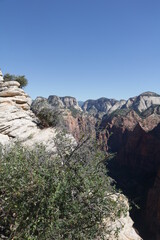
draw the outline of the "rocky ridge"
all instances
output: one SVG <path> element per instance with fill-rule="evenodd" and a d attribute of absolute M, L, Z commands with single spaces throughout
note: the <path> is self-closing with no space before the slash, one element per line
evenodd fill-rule
<path fill-rule="evenodd" d="M 108 116 L 117 110 L 122 109 L 134 110 L 135 111 L 139 113 L 142 113 L 152 106 L 156 106 L 160 105 L 160 95 L 157 94 L 152 92 L 144 92 L 138 96 L 130 98 L 127 100 L 121 100 L 119 101 L 114 99 L 102 98 L 95 100 L 87 100 L 87 101 L 83 103 L 82 108 L 84 112 L 88 112 L 90 114 L 95 115 L 93 116 L 99 115 L 102 117 L 107 114 Z"/>

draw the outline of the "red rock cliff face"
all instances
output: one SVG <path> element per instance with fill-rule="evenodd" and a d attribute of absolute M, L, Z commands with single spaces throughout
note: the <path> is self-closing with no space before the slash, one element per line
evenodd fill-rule
<path fill-rule="evenodd" d="M 147 172 L 152 172 L 150 171 L 156 172 L 160 164 L 160 140 L 150 132 L 145 132 L 139 124 L 137 124 L 133 131 L 131 131 L 127 129 L 123 132 L 119 131 L 121 130 L 117 128 L 112 128 L 113 132 L 113 134 L 110 139 L 108 143 L 112 150 L 116 152 L 117 152 L 117 161 L 118 161 L 120 165 L 125 165 L 130 166 L 133 170 L 139 169 L 143 170 Z"/>
<path fill-rule="evenodd" d="M 117 160 L 120 165 L 127 164 L 125 165 L 130 166 L 134 169 L 140 168 L 146 171 L 157 171 L 157 167 L 159 166 L 160 162 L 160 138 L 158 137 L 160 134 L 160 125 L 156 125 L 160 122 L 160 116 L 156 116 L 154 115 L 150 116 L 144 120 L 137 115 L 134 111 L 130 111 L 126 116 L 117 116 L 113 118 L 108 122 L 104 120 L 100 126 L 103 131 L 99 133 L 98 137 L 101 142 L 105 141 L 107 150 L 111 150 L 113 152 L 117 152 Z"/>
<path fill-rule="evenodd" d="M 136 173 L 137 172 L 144 174 L 149 174 L 153 176 L 157 176 L 155 180 L 154 185 L 148 189 L 147 197 L 145 199 L 145 209 L 142 214 L 144 215 L 142 219 L 146 221 L 147 227 L 153 235 L 152 236 L 152 240 L 160 240 L 160 170 L 158 171 L 160 168 L 160 116 L 154 114 L 144 119 L 140 118 L 133 110 L 124 116 L 116 116 L 109 120 L 109 122 L 103 120 L 100 127 L 104 130 L 99 134 L 99 141 L 105 143 L 106 149 L 117 153 L 116 157 L 116 161 L 119 166 L 127 166 L 131 170 Z M 109 135 L 110 137 L 108 141 Z M 137 184 L 138 187 L 138 181 Z"/>
<path fill-rule="evenodd" d="M 81 135 L 86 134 L 95 135 L 95 127 L 96 121 L 94 117 L 90 116 L 80 115 L 75 116 L 77 117 L 73 117 L 71 113 L 69 112 L 64 118 L 65 125 L 68 131 L 69 132 L 74 136 L 76 140 L 78 140 L 83 136 Z"/>

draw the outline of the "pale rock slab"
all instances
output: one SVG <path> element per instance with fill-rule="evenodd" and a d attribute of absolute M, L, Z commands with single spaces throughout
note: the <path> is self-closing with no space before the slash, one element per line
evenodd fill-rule
<path fill-rule="evenodd" d="M 10 86 L 20 87 L 20 83 L 16 81 L 7 81 L 5 82 L 0 82 L 0 88 L 3 87 L 12 87 Z"/>
<path fill-rule="evenodd" d="M 127 200 L 125 196 L 121 194 L 121 198 L 125 204 L 128 210 L 126 214 L 121 216 L 121 217 L 114 222 L 108 222 L 107 218 L 104 222 L 106 223 L 106 225 L 110 224 L 112 230 L 109 235 L 106 235 L 104 239 L 107 240 L 142 240 L 142 239 L 137 233 L 133 227 L 133 222 L 129 215 L 129 205 Z M 115 233 L 114 235 L 116 229 L 119 229 L 119 233 L 117 237 L 116 238 Z M 99 240 L 101 239 L 96 239 Z"/>

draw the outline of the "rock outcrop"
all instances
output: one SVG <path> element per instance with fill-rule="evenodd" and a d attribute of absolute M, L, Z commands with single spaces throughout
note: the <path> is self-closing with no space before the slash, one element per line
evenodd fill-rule
<path fill-rule="evenodd" d="M 111 227 L 114 231 L 111 231 L 109 235 L 106 236 L 105 240 L 117 240 L 115 239 L 122 240 L 142 240 L 142 239 L 138 234 L 133 227 L 133 222 L 129 215 L 129 205 L 127 199 L 122 195 L 121 194 L 121 198 L 127 207 L 128 209 L 128 213 L 127 211 L 126 215 L 122 215 L 119 219 L 114 222 Z M 116 238 L 115 233 L 116 229 L 119 229 L 118 233 Z M 106 219 L 106 223 L 108 223 L 107 221 Z"/>
<path fill-rule="evenodd" d="M 54 138 L 56 133 L 55 129 L 51 128 L 41 130 L 38 125 L 39 121 L 35 115 L 30 109 L 30 106 L 32 101 L 30 97 L 25 93 L 23 89 L 20 88 L 20 84 L 16 81 L 10 81 L 4 82 L 3 78 L 2 76 L 0 83 L 0 143 L 3 144 L 19 141 L 31 146 L 35 143 L 42 143 L 47 145 L 49 149 L 54 148 Z"/>
<path fill-rule="evenodd" d="M 32 101 L 28 95 L 20 88 L 19 89 L 20 85 L 17 81 L 6 81 L 8 82 L 1 81 L 0 84 L 0 102 L 1 104 L 4 103 L 17 106 L 20 107 L 25 110 L 29 110 Z"/>
<path fill-rule="evenodd" d="M 124 108 L 129 108 L 129 109 L 131 108 L 135 110 L 135 111 L 139 111 L 140 113 L 143 112 L 150 107 L 154 105 L 160 105 L 160 95 L 157 94 L 152 92 L 147 92 L 143 93 L 137 97 L 130 98 L 123 107 Z"/>
<path fill-rule="evenodd" d="M 65 108 L 70 109 L 68 108 L 73 108 L 79 111 L 82 111 L 81 107 L 78 104 L 77 100 L 73 97 L 65 96 L 67 97 L 59 97 L 55 95 L 52 95 L 48 97 L 48 103 L 52 106 L 58 108 Z"/>

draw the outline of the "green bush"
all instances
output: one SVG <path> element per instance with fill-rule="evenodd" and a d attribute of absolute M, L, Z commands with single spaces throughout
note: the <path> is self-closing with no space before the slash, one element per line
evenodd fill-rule
<path fill-rule="evenodd" d="M 7 74 L 4 75 L 4 81 L 16 81 L 20 83 L 20 87 L 23 88 L 28 85 L 28 81 L 24 75 L 20 76 L 11 75 L 7 73 Z"/>
<path fill-rule="evenodd" d="M 54 127 L 56 126 L 61 122 L 60 113 L 58 110 L 56 110 L 49 108 L 46 107 L 45 109 L 45 107 L 41 109 L 37 114 L 37 116 L 41 122 L 44 127 L 52 127 L 50 126 Z"/>
<path fill-rule="evenodd" d="M 76 118 L 79 114 L 80 116 L 81 112 L 72 106 L 68 108 L 70 109 L 68 110 L 70 110 L 73 117 Z"/>
<path fill-rule="evenodd" d="M 103 226 L 103 220 L 108 217 L 113 221 L 120 216 L 123 206 L 116 201 L 111 196 L 116 193 L 110 182 L 110 178 L 106 175 L 106 171 L 104 165 L 100 160 L 102 157 L 101 153 L 97 152 L 93 144 L 88 144 L 86 140 L 82 142 L 77 146 L 71 148 L 70 142 L 63 141 L 63 137 L 59 137 L 56 142 L 58 149 L 57 155 L 53 157 L 43 146 L 36 146 L 34 150 L 30 150 L 18 144 L 0 152 L 0 238 L 19 240 L 52 240 L 71 239 L 78 240 L 95 239 L 99 236 L 103 239 L 104 232 L 109 232 L 110 226 Z"/>

